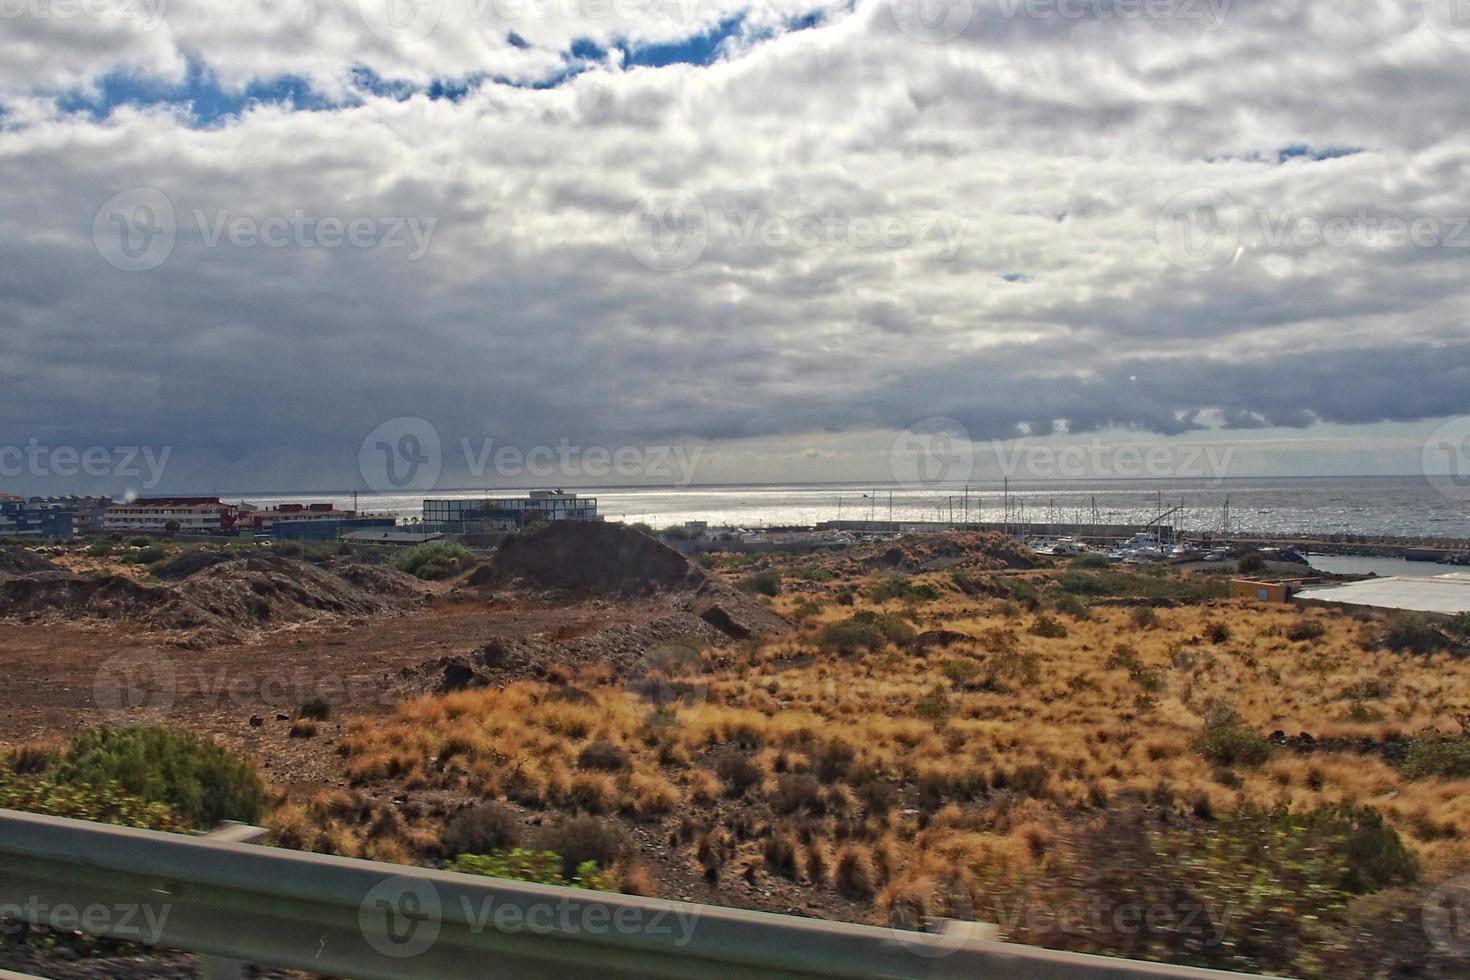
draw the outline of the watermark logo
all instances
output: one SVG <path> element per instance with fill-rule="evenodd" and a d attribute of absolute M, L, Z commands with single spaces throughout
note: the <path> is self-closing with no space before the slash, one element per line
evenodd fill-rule
<path fill-rule="evenodd" d="M 411 876 L 395 875 L 380 882 L 367 893 L 359 907 L 359 927 L 368 944 L 382 955 L 398 959 L 412 958 L 427 952 L 438 939 L 442 925 L 442 905 L 438 890 L 431 881 Z"/>
<path fill-rule="evenodd" d="M 642 199 L 626 214 L 623 231 L 625 246 L 634 259 L 650 270 L 658 272 L 675 272 L 690 268 L 700 259 L 708 243 L 709 233 L 708 213 L 698 195 L 684 188 L 673 188 L 653 192 Z"/>
<path fill-rule="evenodd" d="M 1458 45 L 1470 46 L 1470 0 L 1423 0 L 1423 14 L 1426 23 L 1433 32 L 1446 40 Z"/>
<path fill-rule="evenodd" d="M 1422 907 L 1421 921 L 1427 937 L 1436 948 L 1449 955 L 1460 956 L 1470 954 L 1470 875 L 1464 875 L 1442 882 L 1427 895 Z"/>
<path fill-rule="evenodd" d="M 342 217 L 309 215 L 299 208 L 289 214 L 261 217 L 237 214 L 224 207 L 211 213 L 201 209 L 193 210 L 193 217 L 204 247 L 212 249 L 224 244 L 241 249 L 261 248 L 275 250 L 288 248 L 333 250 L 342 248 L 404 250 L 408 261 L 417 261 L 426 254 L 437 225 L 437 219 L 412 216 L 377 217 L 367 216 Z"/>
<path fill-rule="evenodd" d="M 443 14 L 443 0 L 358 0 L 359 13 L 364 23 L 373 34 L 388 42 L 403 45 L 415 43 L 424 40 L 438 27 Z"/>
<path fill-rule="evenodd" d="M 69 479 L 84 476 L 96 479 L 111 477 L 143 480 L 143 489 L 154 489 L 161 481 L 173 447 L 123 446 L 49 446 L 32 437 L 25 445 L 0 446 L 0 477 L 14 478 L 28 476 L 40 479 L 58 478 Z"/>
<path fill-rule="evenodd" d="M 898 29 L 907 36 L 922 43 L 935 44 L 947 42 L 959 37 L 973 20 L 977 11 L 977 0 L 886 0 L 887 9 Z"/>
<path fill-rule="evenodd" d="M 704 450 L 702 446 L 665 445 L 661 446 L 580 446 L 563 437 L 555 446 L 544 444 L 524 448 L 507 442 L 497 445 L 494 437 L 483 438 L 477 444 L 466 436 L 459 440 L 467 472 L 475 479 L 481 479 L 491 472 L 499 479 L 514 480 L 526 477 L 559 483 L 616 477 L 621 479 L 654 478 L 678 486 L 687 486 L 693 481 Z"/>
<path fill-rule="evenodd" d="M 62 933 L 83 932 L 93 935 L 103 935 L 149 945 L 157 945 L 163 940 L 165 927 L 173 909 L 172 904 L 92 903 L 78 906 L 68 903 L 48 904 L 38 896 L 30 895 L 23 902 L 0 903 L 0 936 L 21 934 L 27 930 L 43 928 Z"/>
<path fill-rule="evenodd" d="M 1470 416 L 1461 416 L 1447 421 L 1436 428 L 1425 441 L 1421 456 L 1422 471 L 1432 487 L 1448 499 L 1459 501 L 1470 499 Z"/>
<path fill-rule="evenodd" d="M 1128 22 L 1142 20 L 1160 21 L 1203 22 L 1208 31 L 1217 31 L 1228 15 L 1233 5 L 1233 0 L 1000 0 L 1001 15 L 1009 20 L 1020 17 L 1043 20 L 1100 21 Z"/>
<path fill-rule="evenodd" d="M 359 471 L 367 487 L 376 492 L 385 494 L 426 491 L 436 486 L 442 470 L 443 456 L 439 433 L 432 424 L 423 418 L 410 416 L 392 419 L 378 426 L 363 439 L 359 449 Z"/>
<path fill-rule="evenodd" d="M 1053 480 L 1122 479 L 1165 479 L 1172 478 L 1204 480 L 1213 490 L 1227 477 L 1236 449 L 1235 445 L 1191 444 L 1148 444 L 1124 443 L 1111 445 L 1094 438 L 1087 443 L 1058 446 L 1030 444 L 1026 439 L 1006 441 L 992 439 L 991 447 L 1002 473 L 1009 479 Z"/>
<path fill-rule="evenodd" d="M 109 720 L 123 721 L 141 715 L 164 715 L 173 708 L 177 690 L 177 677 L 174 662 L 154 651 L 141 649 L 121 652 L 110 657 L 100 665 L 93 679 L 93 698 L 97 707 Z"/>
<path fill-rule="evenodd" d="M 689 645 L 677 643 L 663 643 L 648 649 L 629 670 L 625 682 L 625 692 L 657 711 L 667 713 L 696 710 L 708 702 L 709 690 L 703 659 L 698 649 Z"/>
<path fill-rule="evenodd" d="M 23 18 L 39 20 L 72 21 L 84 18 L 102 21 L 108 20 L 127 21 L 139 25 L 143 31 L 153 31 L 163 23 L 168 0 L 0 0 L 0 20 L 13 20 Z"/>
<path fill-rule="evenodd" d="M 111 266 L 123 272 L 143 272 L 158 268 L 172 255 L 177 239 L 176 217 L 172 201 L 162 192 L 153 188 L 141 187 L 124 191 L 110 198 L 96 213 L 93 224 L 93 242 L 98 254 Z"/>
<path fill-rule="evenodd" d="M 889 918 L 890 932 L 899 945 L 918 956 L 926 958 L 940 958 L 948 956 L 965 947 L 971 940 L 967 924 L 976 920 L 976 907 L 968 886 L 960 879 L 948 876 L 927 883 L 927 887 L 915 887 L 896 897 L 890 907 Z"/>
<path fill-rule="evenodd" d="M 1156 220 L 1155 239 L 1165 258 L 1179 268 L 1195 272 L 1214 271 L 1233 261 L 1240 247 L 1240 218 L 1239 211 L 1231 195 L 1219 188 L 1199 188 L 1177 195 L 1166 204 Z"/>
<path fill-rule="evenodd" d="M 860 251 L 875 249 L 895 250 L 918 247 L 932 247 L 941 261 L 950 261 L 959 254 L 969 218 L 945 212 L 914 215 L 847 216 L 831 208 L 820 214 L 808 213 L 791 216 L 753 210 L 729 210 L 723 215 L 729 239 L 738 247 L 762 246 L 771 249 L 841 248 Z"/>
<path fill-rule="evenodd" d="M 962 423 L 950 417 L 929 417 L 915 423 L 896 435 L 889 449 L 889 468 L 895 484 L 908 489 L 927 489 L 942 485 L 968 482 L 974 471 L 973 449 L 968 431 Z"/>

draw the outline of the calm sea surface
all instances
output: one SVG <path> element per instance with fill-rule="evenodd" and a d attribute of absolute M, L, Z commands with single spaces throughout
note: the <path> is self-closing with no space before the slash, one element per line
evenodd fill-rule
<path fill-rule="evenodd" d="M 575 492 L 597 497 L 604 517 L 664 526 L 694 519 L 746 527 L 811 524 L 836 518 L 918 520 L 1003 520 L 1008 506 L 1011 521 L 1089 523 L 1094 516 L 1102 523 L 1142 523 L 1173 507 L 1183 508 L 1164 522 L 1192 531 L 1221 530 L 1228 497 L 1230 531 L 1346 533 L 1470 538 L 1470 498 L 1446 496 L 1421 477 L 1308 478 L 1242 478 L 1219 481 L 1156 480 L 1059 483 L 1011 483 L 1008 494 L 999 482 L 922 488 L 853 485 L 694 486 L 671 488 L 578 488 Z M 517 495 L 524 490 L 459 488 L 400 495 L 360 494 L 359 509 L 410 517 L 420 515 L 423 497 Z M 301 501 L 353 504 L 351 491 L 227 495 L 261 505 Z"/>

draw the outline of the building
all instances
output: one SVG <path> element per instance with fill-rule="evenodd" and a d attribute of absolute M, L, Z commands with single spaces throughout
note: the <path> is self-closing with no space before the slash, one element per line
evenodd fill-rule
<path fill-rule="evenodd" d="M 75 512 L 59 506 L 50 505 L 40 500 L 26 500 L 8 495 L 0 500 L 0 537 L 19 537 L 61 539 L 65 540 L 73 537 Z"/>
<path fill-rule="evenodd" d="M 1266 603 L 1287 603 L 1292 593 L 1292 583 L 1284 581 L 1271 582 L 1233 578 L 1230 582 L 1230 598 L 1250 600 Z"/>
<path fill-rule="evenodd" d="M 217 534 L 235 531 L 239 510 L 236 506 L 224 503 L 216 497 L 157 497 L 153 498 L 138 498 L 131 502 L 108 508 L 104 520 L 104 529 L 108 531 L 140 531 L 163 532 L 173 530 L 185 534 Z"/>
<path fill-rule="evenodd" d="M 280 525 L 319 522 L 342 522 L 358 517 L 355 511 L 338 511 L 333 503 L 293 504 L 289 503 L 266 509 L 258 509 L 242 503 L 239 509 L 237 525 L 241 530 L 250 530 L 258 532 L 269 532 Z"/>
<path fill-rule="evenodd" d="M 348 538 L 352 533 L 367 530 L 392 531 L 396 525 L 396 519 L 392 517 L 370 517 L 358 516 L 348 518 L 340 517 L 333 519 L 293 521 L 278 521 L 273 523 L 269 532 L 270 537 L 276 540 L 318 541 L 334 541 Z"/>
<path fill-rule="evenodd" d="M 1378 577 L 1340 585 L 1315 587 L 1299 591 L 1292 600 L 1301 605 L 1328 605 L 1347 609 L 1409 610 L 1423 613 L 1431 618 L 1446 618 L 1470 611 L 1470 573 L 1457 572 L 1431 576 L 1400 576 Z"/>
<path fill-rule="evenodd" d="M 427 527 L 447 533 L 518 530 L 529 523 L 563 520 L 599 520 L 596 497 L 585 497 L 559 490 L 533 491 L 526 497 L 438 499 L 425 499 L 423 503 L 423 522 Z"/>
<path fill-rule="evenodd" d="M 419 529 L 403 528 L 379 528 L 377 529 L 354 530 L 342 534 L 343 541 L 361 544 L 414 545 L 443 539 L 443 534 Z"/>

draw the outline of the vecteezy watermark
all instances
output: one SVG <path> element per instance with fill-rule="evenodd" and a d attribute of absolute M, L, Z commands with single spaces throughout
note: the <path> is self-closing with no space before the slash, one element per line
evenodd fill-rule
<path fill-rule="evenodd" d="M 1421 921 L 1426 935 L 1434 946 L 1444 953 L 1457 957 L 1470 955 L 1470 874 L 1443 881 L 1427 895 L 1421 910 Z"/>
<path fill-rule="evenodd" d="M 1463 501 L 1470 499 L 1470 416 L 1461 416 L 1447 421 L 1438 426 L 1425 441 L 1421 456 L 1422 471 L 1432 487 L 1450 500 Z"/>
<path fill-rule="evenodd" d="M 905 489 L 925 489 L 942 485 L 968 482 L 974 471 L 974 453 L 968 430 L 962 423 L 952 418 L 936 416 L 919 420 L 899 433 L 890 445 L 888 456 L 889 469 L 895 484 Z"/>
<path fill-rule="evenodd" d="M 1325 248 L 1398 249 L 1470 249 L 1470 215 L 1410 216 L 1377 214 L 1364 207 L 1349 213 L 1321 215 L 1294 209 L 1241 209 L 1228 192 L 1217 188 L 1201 188 L 1176 196 L 1164 206 L 1155 224 L 1155 238 L 1166 259 L 1178 267 L 1195 272 L 1213 271 L 1233 262 L 1249 249 L 1301 250 Z"/>
<path fill-rule="evenodd" d="M 78 477 L 143 479 L 143 489 L 154 489 L 161 481 L 173 447 L 123 446 L 49 446 L 32 437 L 23 445 L 0 445 L 0 477 L 71 478 Z"/>
<path fill-rule="evenodd" d="M 963 928 L 954 928 L 958 924 L 974 922 L 976 918 L 976 906 L 968 886 L 958 878 L 946 877 L 934 881 L 925 891 L 903 893 L 894 899 L 889 912 L 890 933 L 899 945 L 918 956 L 926 958 L 941 958 L 952 954 L 967 945 L 971 938 Z"/>
<path fill-rule="evenodd" d="M 461 437 L 457 440 L 467 475 L 477 480 L 492 476 L 501 480 L 534 480 L 550 483 L 593 482 L 610 478 L 655 480 L 683 487 L 692 483 L 703 454 L 703 446 L 662 445 L 654 446 L 583 446 L 563 437 L 555 444 L 518 445 L 492 437 Z M 359 470 L 368 488 L 380 493 L 422 492 L 437 487 L 444 466 L 444 448 L 438 429 L 420 417 L 399 417 L 377 426 L 359 445 Z"/>
<path fill-rule="evenodd" d="M 650 270 L 661 272 L 681 271 L 694 265 L 703 254 L 709 239 L 709 222 L 708 213 L 698 195 L 684 188 L 672 188 L 653 192 L 641 199 L 625 216 L 623 234 L 625 246 L 634 259 Z"/>
<path fill-rule="evenodd" d="M 697 709 L 708 701 L 709 688 L 703 660 L 697 649 L 687 644 L 666 643 L 656 645 L 645 652 L 629 670 L 625 682 L 625 692 L 657 711 L 668 712 Z"/>
<path fill-rule="evenodd" d="M 886 7 L 896 27 L 904 34 L 917 41 L 933 44 L 943 43 L 959 37 L 974 19 L 978 6 L 977 0 L 886 0 Z"/>
<path fill-rule="evenodd" d="M 1144 445 L 1133 443 L 1106 444 L 1095 438 L 1086 443 L 1061 446 L 1030 444 L 1025 438 L 1008 441 L 992 439 L 991 447 L 1004 476 L 1011 479 L 1051 480 L 1182 478 L 1204 480 L 1214 489 L 1226 478 L 1236 449 L 1234 445 L 1152 443 Z"/>
<path fill-rule="evenodd" d="M 762 208 L 731 209 L 711 214 L 697 194 L 682 187 L 650 193 L 631 209 L 624 219 L 624 242 L 630 254 L 643 266 L 658 272 L 682 271 L 698 262 L 712 242 L 740 249 L 758 248 L 787 251 L 825 249 L 854 251 L 930 248 L 942 262 L 957 257 L 970 219 L 946 212 L 881 215 L 849 215 L 830 208 L 818 213 L 771 212 Z"/>
<path fill-rule="evenodd" d="M 369 489 L 379 493 L 427 491 L 437 485 L 443 464 L 442 444 L 437 429 L 428 421 L 419 417 L 399 417 L 380 424 L 362 440 L 359 450 L 359 471 Z"/>
<path fill-rule="evenodd" d="M 1422 11 L 1426 23 L 1433 32 L 1446 40 L 1459 45 L 1470 46 L 1470 4 L 1463 0 L 1422 0 Z"/>
<path fill-rule="evenodd" d="M 82 932 L 151 945 L 160 944 L 173 907 L 170 903 L 91 903 L 80 905 L 65 903 L 47 903 L 38 896 L 27 896 L 24 901 L 16 903 L 0 903 L 0 936 L 17 936 L 28 930 L 43 928 L 59 932 Z"/>
<path fill-rule="evenodd" d="M 205 248 L 216 248 L 223 244 L 242 249 L 263 248 L 338 249 L 343 248 L 405 250 L 408 261 L 417 261 L 427 253 L 438 218 L 423 219 L 414 216 L 374 217 L 315 217 L 298 208 L 290 214 L 264 217 L 234 214 L 228 209 L 218 209 L 211 213 L 195 208 L 193 215 Z"/>
<path fill-rule="evenodd" d="M 1235 0 L 999 0 L 1001 16 L 1007 19 L 1024 18 L 1048 20 L 1097 21 L 1164 21 L 1201 22 L 1209 32 L 1218 30 L 1232 9 Z"/>
<path fill-rule="evenodd" d="M 297 208 L 286 214 L 260 216 L 235 213 L 227 207 L 212 210 L 192 209 L 191 216 L 200 244 L 209 250 L 225 246 L 243 249 L 378 249 L 403 252 L 409 261 L 417 261 L 427 253 L 438 219 L 413 216 L 317 216 Z M 162 266 L 175 252 L 180 230 L 177 211 L 167 194 L 152 188 L 134 188 L 114 196 L 101 207 L 93 219 L 93 242 L 99 255 L 112 266 L 126 272 L 146 272 Z"/>
<path fill-rule="evenodd" d="M 1100 935 L 1129 936 L 1144 934 L 1166 934 L 1196 937 L 1202 946 L 1216 947 L 1225 941 L 1233 911 L 1229 906 L 1218 907 L 1190 902 L 1166 903 L 1113 902 L 1095 896 L 1086 900 L 1062 904 L 1033 901 L 1022 895 L 1010 901 L 999 900 L 994 903 L 994 914 L 1002 933 L 1008 937 L 1063 934 L 1070 936 Z"/>
<path fill-rule="evenodd" d="M 841 248 L 851 250 L 886 249 L 891 250 L 931 246 L 942 261 L 948 261 L 958 255 L 969 218 L 944 212 L 916 215 L 846 216 L 830 208 L 819 214 L 784 215 L 752 209 L 726 211 L 723 216 L 729 240 L 741 249 L 756 246 L 772 249 Z"/>
<path fill-rule="evenodd" d="M 425 39 L 439 26 L 444 10 L 444 0 L 358 0 L 359 13 L 363 22 L 373 34 L 388 42 L 396 44 L 411 44 Z"/>
<path fill-rule="evenodd" d="M 146 647 L 117 653 L 100 664 L 93 678 L 94 704 L 112 721 L 136 721 L 139 716 L 166 716 L 183 694 L 194 694 L 211 704 L 228 703 L 245 708 L 295 709 L 313 703 L 333 707 L 348 705 L 392 706 L 400 700 L 373 673 L 348 674 L 314 671 L 300 665 L 287 670 L 248 673 L 231 669 L 230 665 L 182 664 L 163 653 Z"/>
<path fill-rule="evenodd" d="M 141 187 L 124 191 L 110 198 L 96 213 L 93 224 L 93 242 L 98 254 L 113 267 L 126 272 L 142 272 L 158 268 L 173 254 L 177 236 L 176 214 L 171 200 L 162 192 L 152 188 Z"/>
<path fill-rule="evenodd" d="M 433 880 L 410 875 L 393 875 L 374 885 L 359 905 L 359 927 L 368 944 L 383 955 L 405 960 L 430 952 L 449 920 L 475 934 L 558 936 L 564 937 L 617 935 L 671 938 L 674 946 L 681 948 L 692 942 L 699 916 L 697 907 L 678 903 L 645 901 L 635 904 L 602 900 L 590 895 L 497 897 L 459 893 L 455 903 L 447 906 Z"/>
<path fill-rule="evenodd" d="M 667 481 L 676 486 L 687 486 L 692 482 L 703 454 L 703 446 L 662 445 L 658 446 L 580 446 L 563 437 L 556 445 L 517 446 L 507 443 L 496 446 L 495 438 L 485 437 L 476 443 L 462 436 L 459 441 L 469 475 L 477 479 L 491 474 L 508 480 L 529 477 L 543 481 L 560 479 L 565 482 L 611 478 L 645 478 Z"/>
<path fill-rule="evenodd" d="M 70 21 L 85 19 L 101 21 L 124 21 L 136 23 L 145 31 L 155 30 L 163 21 L 169 0 L 0 0 L 0 20 L 12 20 L 26 18 L 41 20 Z"/>

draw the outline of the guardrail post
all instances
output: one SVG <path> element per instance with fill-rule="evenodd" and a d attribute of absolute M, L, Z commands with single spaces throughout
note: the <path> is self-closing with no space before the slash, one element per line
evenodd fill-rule
<path fill-rule="evenodd" d="M 240 960 L 201 953 L 198 958 L 201 980 L 245 980 L 247 964 Z M 270 833 L 267 829 L 233 821 L 225 821 L 213 830 L 203 835 L 206 839 L 234 843 L 254 843 Z"/>

